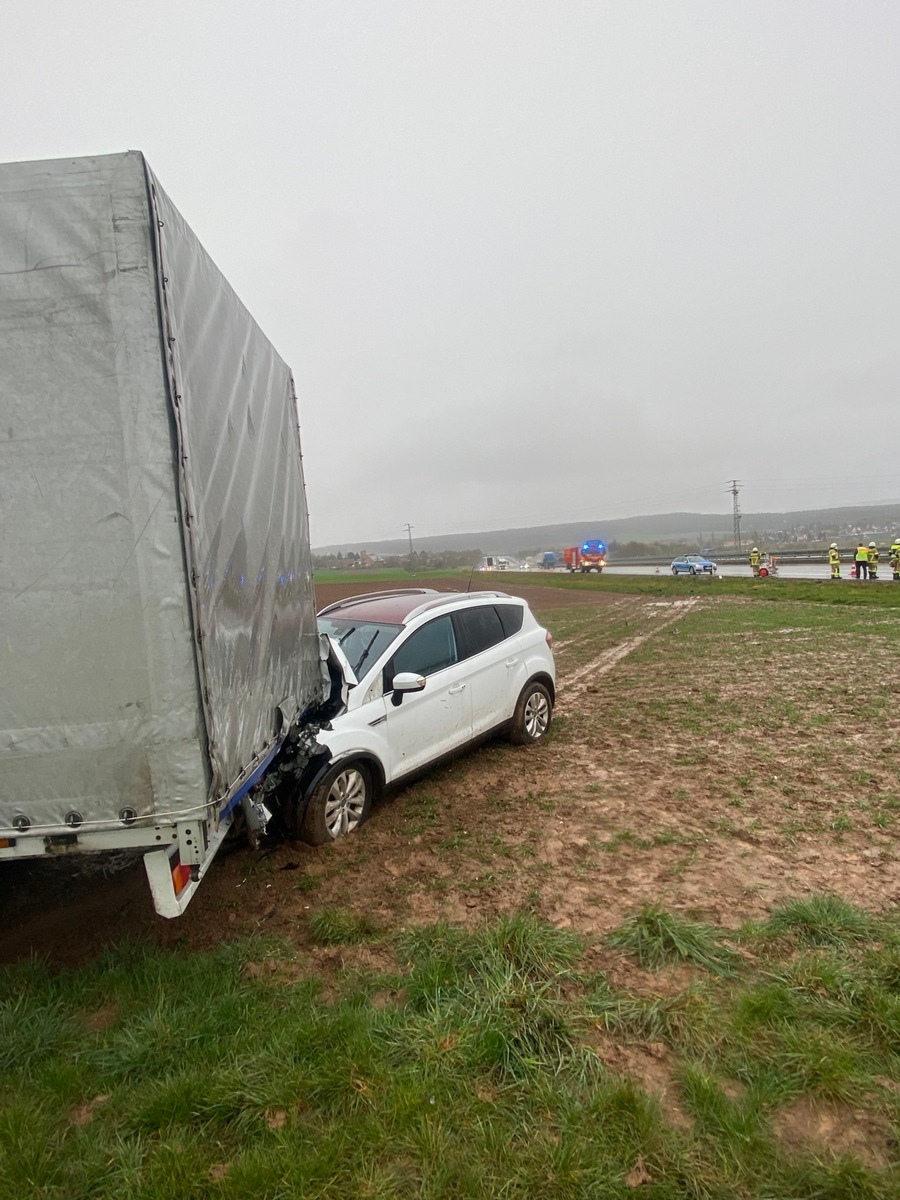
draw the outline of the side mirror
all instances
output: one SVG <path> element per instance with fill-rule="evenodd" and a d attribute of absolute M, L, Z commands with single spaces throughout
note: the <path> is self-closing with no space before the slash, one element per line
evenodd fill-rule
<path fill-rule="evenodd" d="M 392 702 L 394 706 L 400 706 L 404 693 L 421 692 L 426 686 L 426 678 L 414 672 L 400 672 L 394 676 L 392 685 L 393 689 Z"/>

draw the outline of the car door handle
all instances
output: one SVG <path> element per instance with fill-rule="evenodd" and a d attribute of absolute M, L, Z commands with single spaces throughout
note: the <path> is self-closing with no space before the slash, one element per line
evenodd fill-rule
<path fill-rule="evenodd" d="M 506 664 L 507 668 L 511 668 L 517 665 L 520 660 L 516 657 L 514 658 L 510 658 L 506 660 Z"/>
<path fill-rule="evenodd" d="M 465 690 L 466 685 L 465 683 L 461 683 L 452 687 L 448 688 L 448 694 L 459 694 Z"/>

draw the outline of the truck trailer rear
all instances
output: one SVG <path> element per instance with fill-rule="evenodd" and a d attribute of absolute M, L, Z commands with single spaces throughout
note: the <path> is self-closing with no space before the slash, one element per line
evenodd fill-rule
<path fill-rule="evenodd" d="M 283 771 L 287 743 L 294 770 L 317 751 L 308 717 L 322 699 L 324 675 L 316 629 L 307 513 L 294 382 L 288 369 L 171 202 L 139 152 L 0 165 L 0 504 L 3 510 L 0 585 L 0 860 L 88 851 L 142 849 L 157 910 L 170 917 L 181 913 L 237 815 L 257 828 L 267 817 L 259 796 L 271 766 Z"/>

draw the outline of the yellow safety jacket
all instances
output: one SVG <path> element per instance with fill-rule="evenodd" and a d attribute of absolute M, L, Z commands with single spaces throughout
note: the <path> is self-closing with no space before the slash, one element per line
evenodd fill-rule
<path fill-rule="evenodd" d="M 869 558 L 869 551 L 867 547 L 861 544 L 857 549 L 855 555 L 855 562 L 868 562 Z"/>
<path fill-rule="evenodd" d="M 828 558 L 829 565 L 836 565 L 841 562 L 839 550 L 833 549 L 829 549 Z"/>
<path fill-rule="evenodd" d="M 879 549 L 870 547 L 868 550 L 868 560 L 871 565 L 877 566 L 879 559 Z"/>
<path fill-rule="evenodd" d="M 757 551 L 752 553 L 749 556 L 750 565 L 755 566 L 759 565 L 761 558 L 761 553 Z"/>

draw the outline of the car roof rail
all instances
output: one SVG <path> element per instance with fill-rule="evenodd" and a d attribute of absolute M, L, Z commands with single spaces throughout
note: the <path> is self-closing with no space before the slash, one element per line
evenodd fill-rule
<path fill-rule="evenodd" d="M 436 593 L 435 597 L 411 610 L 404 619 L 404 625 L 421 614 L 446 602 L 471 602 L 480 600 L 493 599 L 515 600 L 520 598 L 511 596 L 506 593 L 495 591 L 479 591 L 464 593 Z"/>
<path fill-rule="evenodd" d="M 429 594 L 438 595 L 437 590 L 432 588 L 404 588 L 400 589 L 387 589 L 375 592 L 358 594 L 341 599 L 319 610 L 319 615 L 323 615 L 334 610 L 352 605 L 358 602 L 363 602 L 388 597 L 403 595 Z"/>

